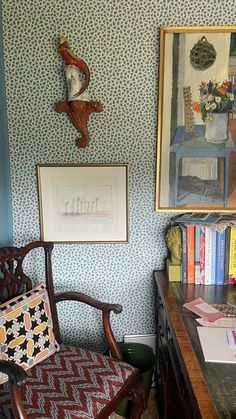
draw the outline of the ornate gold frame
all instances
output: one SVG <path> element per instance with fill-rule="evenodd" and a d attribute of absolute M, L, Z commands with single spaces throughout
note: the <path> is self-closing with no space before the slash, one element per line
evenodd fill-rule
<path fill-rule="evenodd" d="M 179 177 L 176 184 L 176 178 L 175 174 L 179 172 L 179 164 L 176 172 L 176 168 L 177 164 L 169 161 L 179 152 L 175 146 L 174 153 L 170 150 L 172 140 L 170 131 L 171 119 L 173 119 L 173 104 L 171 105 L 171 99 L 173 102 L 173 97 L 166 87 L 169 80 L 171 81 L 170 89 L 180 89 L 179 84 L 177 88 L 173 83 L 174 78 L 173 63 L 175 59 L 179 67 L 182 62 L 186 68 L 188 64 L 186 59 L 187 55 L 182 54 L 178 51 L 177 59 L 172 57 L 176 52 L 173 47 L 174 43 L 174 38 L 178 39 L 178 48 L 181 48 L 184 41 L 186 43 L 195 38 L 199 38 L 204 35 L 211 40 L 213 38 L 219 37 L 219 33 L 226 36 L 222 38 L 222 43 L 229 42 L 228 38 L 232 39 L 231 34 L 236 33 L 236 26 L 215 26 L 209 27 L 197 26 L 195 27 L 160 27 L 160 56 L 159 79 L 158 112 L 157 164 L 156 177 L 156 211 L 167 212 L 224 212 L 229 213 L 236 211 L 236 197 L 232 205 L 226 205 L 226 201 L 229 202 L 229 197 L 232 187 L 228 178 L 230 188 L 228 192 L 224 182 L 222 192 L 222 204 L 218 203 L 217 199 L 210 197 L 211 203 L 204 202 L 203 195 L 200 196 L 199 203 L 190 201 L 194 200 L 193 194 L 189 202 L 184 203 L 178 202 L 179 184 Z M 227 159 L 221 161 L 223 153 L 218 152 L 220 157 L 216 157 L 217 162 L 206 160 L 205 163 L 214 164 L 220 172 L 219 165 L 223 167 L 224 177 L 227 169 L 225 165 Z M 219 53 L 220 46 L 215 45 L 217 50 L 216 63 L 212 64 L 212 69 L 198 72 L 202 75 L 202 80 L 206 81 L 206 79 L 216 66 L 217 60 L 222 56 Z M 189 68 L 190 75 L 193 76 L 192 81 L 194 84 L 196 71 Z M 175 96 L 175 101 L 176 105 L 174 118 L 177 120 L 178 116 L 177 104 Z M 210 150 L 209 159 L 214 158 L 214 151 Z M 233 156 L 234 150 L 233 147 L 229 153 L 230 160 Z M 172 195 L 173 185 L 177 185 L 176 189 Z M 199 165 L 201 163 L 200 159 L 198 155 Z M 218 180 L 219 185 L 223 180 Z M 180 76 L 178 72 L 178 83 Z M 182 73 L 180 77 L 185 77 Z M 217 79 L 217 74 L 215 74 L 215 79 Z M 236 75 L 235 77 L 235 86 L 236 84 Z M 183 165 L 183 156 L 181 165 Z M 165 141 L 167 137 L 169 141 Z M 230 171 L 227 175 L 230 176 Z M 189 67 L 191 65 L 189 60 Z M 178 127 L 176 121 L 176 128 Z M 215 154 L 217 155 L 216 149 Z"/>

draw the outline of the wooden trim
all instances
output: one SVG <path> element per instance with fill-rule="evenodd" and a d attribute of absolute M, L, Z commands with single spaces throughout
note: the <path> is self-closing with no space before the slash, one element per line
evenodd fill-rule
<path fill-rule="evenodd" d="M 13 240 L 12 206 L 11 189 L 10 164 L 9 156 L 8 135 L 7 112 L 6 107 L 5 82 L 4 53 L 3 38 L 2 29 L 0 31 L 0 48 L 2 52 L 0 59 L 0 72 L 1 76 L 0 81 L 0 118 L 1 130 L 0 153 L 0 197 L 1 195 L 0 204 L 0 246 L 7 245 L 11 245 Z M 0 0 L 0 23 L 2 28 L 2 1 Z"/>

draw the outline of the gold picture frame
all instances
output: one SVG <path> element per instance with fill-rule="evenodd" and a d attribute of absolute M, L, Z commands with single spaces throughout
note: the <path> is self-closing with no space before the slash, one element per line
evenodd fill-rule
<path fill-rule="evenodd" d="M 236 154 L 236 26 L 207 27 L 160 27 L 160 62 L 159 85 L 156 193 L 156 210 L 164 212 L 234 212 L 236 208 L 236 184 L 235 180 Z"/>
<path fill-rule="evenodd" d="M 37 165 L 39 197 L 41 239 L 47 241 L 52 241 L 56 243 L 129 243 L 128 208 L 128 164 L 85 164 L 81 165 Z"/>

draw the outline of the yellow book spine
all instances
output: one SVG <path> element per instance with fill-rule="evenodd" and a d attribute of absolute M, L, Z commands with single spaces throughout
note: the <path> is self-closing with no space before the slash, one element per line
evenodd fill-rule
<path fill-rule="evenodd" d="M 230 237 L 229 256 L 229 276 L 233 276 L 236 275 L 236 228 L 231 227 L 230 233 Z"/>

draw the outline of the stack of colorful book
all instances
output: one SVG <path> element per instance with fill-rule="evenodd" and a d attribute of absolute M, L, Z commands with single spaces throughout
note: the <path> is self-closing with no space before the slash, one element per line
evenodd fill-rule
<path fill-rule="evenodd" d="M 182 233 L 182 261 L 181 265 L 182 275 L 182 282 L 186 283 L 208 285 L 214 284 L 215 285 L 236 284 L 236 218 L 218 214 L 197 214 L 186 214 L 179 217 L 174 221 L 180 226 Z"/>

